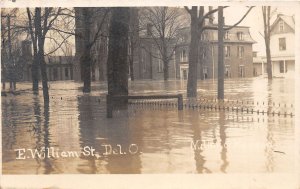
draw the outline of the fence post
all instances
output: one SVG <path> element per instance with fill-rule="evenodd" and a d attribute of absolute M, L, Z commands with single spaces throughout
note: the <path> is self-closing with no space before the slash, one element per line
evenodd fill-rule
<path fill-rule="evenodd" d="M 112 102 L 112 96 L 108 94 L 107 94 L 106 98 L 107 106 L 107 118 L 112 118 L 113 105 Z"/>
<path fill-rule="evenodd" d="M 183 110 L 183 99 L 182 94 L 179 94 L 178 97 L 178 110 Z"/>

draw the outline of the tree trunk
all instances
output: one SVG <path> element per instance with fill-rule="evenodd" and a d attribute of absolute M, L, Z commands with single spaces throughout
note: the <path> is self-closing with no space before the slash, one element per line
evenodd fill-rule
<path fill-rule="evenodd" d="M 85 93 L 89 93 L 91 90 L 91 61 L 92 61 L 91 57 L 90 50 L 86 48 L 84 51 L 83 55 L 81 56 L 80 61 L 82 65 L 83 81 L 84 82 L 83 91 Z"/>
<path fill-rule="evenodd" d="M 197 97 L 197 73 L 198 55 L 199 51 L 198 50 L 200 37 L 199 32 L 199 28 L 197 22 L 198 21 L 197 16 L 197 7 L 192 7 L 191 12 L 191 40 L 189 50 L 189 63 L 188 74 L 187 93 L 187 97 Z"/>
<path fill-rule="evenodd" d="M 262 9 L 264 25 L 264 37 L 266 49 L 267 67 L 267 69 L 268 79 L 272 79 L 272 64 L 271 60 L 270 43 L 270 20 L 271 14 L 270 16 L 271 7 L 269 6 L 263 6 Z"/>
<path fill-rule="evenodd" d="M 267 63 L 267 67 L 268 79 L 272 79 L 272 74 L 273 76 L 272 71 L 272 66 L 271 59 L 270 44 L 270 38 L 268 38 L 266 42 L 266 53 Z"/>
<path fill-rule="evenodd" d="M 89 93 L 91 90 L 91 62 L 92 60 L 90 52 L 91 48 L 90 48 L 91 28 L 91 20 L 90 15 L 91 17 L 89 8 L 82 8 L 82 13 L 84 29 L 83 35 L 84 43 L 84 51 L 80 59 L 81 66 L 82 70 L 82 75 L 84 84 L 83 88 L 83 92 L 85 93 Z"/>
<path fill-rule="evenodd" d="M 203 64 L 204 58 L 203 60 L 204 47 L 203 42 L 199 42 L 199 47 L 200 51 L 199 52 L 200 56 L 198 56 L 199 68 L 199 76 L 201 80 L 204 80 L 203 68 Z"/>
<path fill-rule="evenodd" d="M 128 45 L 129 17 L 129 8 L 112 8 L 112 15 L 110 23 L 109 36 L 110 36 L 109 41 L 109 48 L 107 65 L 108 87 L 108 95 L 121 95 L 128 96 L 128 57 L 127 59 L 128 52 Z M 117 104 L 121 106 L 127 106 L 127 100 L 121 100 L 113 104 Z"/>
<path fill-rule="evenodd" d="M 38 94 L 39 90 L 38 88 L 39 86 L 39 71 L 38 73 L 39 65 L 38 66 L 39 61 L 38 63 L 37 53 L 34 53 L 33 61 L 31 70 L 32 78 L 32 89 L 34 94 Z"/>
<path fill-rule="evenodd" d="M 168 59 L 164 58 L 163 61 L 164 67 L 163 72 L 164 70 L 164 81 L 167 81 L 169 78 L 169 65 L 168 67 L 169 63 Z"/>
<path fill-rule="evenodd" d="M 165 42 L 163 42 L 163 52 L 162 57 L 163 61 L 162 59 L 164 66 L 163 70 L 164 72 L 164 79 L 166 82 L 169 78 L 169 63 L 168 52 L 167 48 L 168 50 L 167 44 L 166 46 Z"/>
<path fill-rule="evenodd" d="M 37 9 L 36 14 L 36 27 L 37 33 L 38 49 L 37 60 L 40 64 L 42 80 L 43 94 L 44 99 L 44 103 L 49 103 L 49 99 L 48 82 L 46 68 L 46 66 L 44 58 L 44 47 L 45 37 L 42 30 L 41 13 L 41 8 L 35 8 Z"/>
<path fill-rule="evenodd" d="M 44 58 L 44 49 L 42 48 L 43 49 L 39 49 L 39 59 L 41 71 L 42 81 L 43 92 L 44 102 L 45 103 L 49 102 L 49 96 L 48 81 L 46 69 L 46 66 Z M 43 43 L 42 45 L 44 45 Z"/>
<path fill-rule="evenodd" d="M 134 68 L 133 64 L 134 60 L 134 52 L 135 48 L 133 46 L 133 41 L 132 36 L 130 37 L 131 43 L 130 48 L 131 48 L 130 52 L 132 53 L 130 54 L 129 55 L 129 65 L 130 77 L 131 81 L 134 81 Z"/>
<path fill-rule="evenodd" d="M 224 47 L 223 49 L 224 43 L 224 37 L 223 39 L 224 33 L 224 26 L 223 7 L 220 6 L 218 12 L 218 51 L 218 99 L 224 99 Z"/>

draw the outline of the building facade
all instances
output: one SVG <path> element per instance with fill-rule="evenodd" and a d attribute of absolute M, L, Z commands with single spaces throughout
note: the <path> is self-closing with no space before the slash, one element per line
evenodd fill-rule
<path fill-rule="evenodd" d="M 249 27 L 241 26 L 236 26 L 230 30 L 225 32 L 224 37 L 224 63 L 225 65 L 224 70 L 225 78 L 232 78 L 253 77 L 253 65 L 252 44 L 256 42 L 251 37 L 249 30 Z M 205 30 L 202 34 L 201 38 L 199 51 L 198 70 L 197 69 L 199 79 L 204 79 L 217 78 L 218 68 L 218 30 Z M 188 57 L 189 53 L 190 33 L 190 27 L 181 29 L 180 43 L 176 49 L 177 74 L 176 72 L 177 78 L 186 79 L 188 78 Z"/>
<path fill-rule="evenodd" d="M 271 53 L 272 69 L 273 77 L 293 77 L 295 70 L 295 20 L 294 16 L 290 16 L 278 14 L 276 19 L 271 26 L 270 47 Z M 259 61 L 254 60 L 254 69 L 257 73 L 257 75 L 262 75 L 266 74 L 266 57 L 261 57 Z"/>

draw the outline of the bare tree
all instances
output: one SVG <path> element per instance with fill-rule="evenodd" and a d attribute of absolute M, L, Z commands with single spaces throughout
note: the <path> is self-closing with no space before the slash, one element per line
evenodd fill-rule
<path fill-rule="evenodd" d="M 45 102 L 49 102 L 48 80 L 47 76 L 46 67 L 44 56 L 45 52 L 44 47 L 46 36 L 48 32 L 51 28 L 53 26 L 54 22 L 58 17 L 63 10 L 62 8 L 40 8 L 36 7 L 38 8 L 34 8 L 34 14 L 30 8 L 27 8 L 28 26 L 31 39 L 33 45 L 34 55 L 32 67 L 33 90 L 36 94 L 38 91 L 38 68 L 40 67 L 42 79 L 43 95 Z"/>
<path fill-rule="evenodd" d="M 154 42 L 155 47 L 159 50 L 159 55 L 155 57 L 162 60 L 164 67 L 163 69 L 164 73 L 164 80 L 168 80 L 169 74 L 169 63 L 173 56 L 178 40 L 177 36 L 178 30 L 182 27 L 183 23 L 181 17 L 182 15 L 179 8 L 167 7 L 152 7 L 144 9 L 141 17 L 141 23 L 143 28 L 147 28 L 147 33 L 151 38 Z M 155 56 L 153 53 L 151 56 Z"/>
<path fill-rule="evenodd" d="M 2 9 L 1 14 L 1 37 L 2 41 L 1 50 L 1 57 L 2 63 L 1 62 L 2 83 L 4 91 L 5 89 L 5 83 L 7 79 L 10 84 L 10 90 L 13 91 L 16 89 L 16 82 L 21 79 L 23 69 L 24 65 L 21 56 L 22 51 L 21 50 L 21 41 L 20 36 L 27 31 L 23 29 L 17 28 L 17 17 L 20 15 L 18 7 L 13 9 Z"/>
<path fill-rule="evenodd" d="M 272 66 L 271 59 L 270 42 L 270 38 L 271 28 L 270 24 L 271 16 L 271 7 L 269 6 L 262 6 L 262 10 L 264 26 L 264 38 L 266 51 L 267 65 L 267 69 L 268 79 L 272 79 Z"/>
<path fill-rule="evenodd" d="M 77 23 L 78 31 L 75 35 L 81 39 L 83 47 L 82 55 L 81 53 L 80 58 L 80 64 L 83 81 L 84 82 L 83 91 L 89 93 L 91 90 L 91 78 L 92 60 L 92 56 L 91 51 L 96 43 L 100 38 L 102 34 L 102 30 L 104 25 L 107 21 L 109 15 L 110 9 L 108 8 L 75 8 Z M 95 19 L 99 21 L 97 25 L 94 21 Z M 94 26 L 96 26 L 96 30 L 93 30 Z"/>

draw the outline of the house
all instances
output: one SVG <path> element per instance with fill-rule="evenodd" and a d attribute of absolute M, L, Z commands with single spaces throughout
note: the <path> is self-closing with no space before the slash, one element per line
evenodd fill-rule
<path fill-rule="evenodd" d="M 256 42 L 251 37 L 249 30 L 249 27 L 243 26 L 237 26 L 225 32 L 224 37 L 224 63 L 225 65 L 224 70 L 225 78 L 232 78 L 253 77 L 253 67 L 252 48 L 252 44 Z M 218 68 L 218 30 L 205 30 L 202 34 L 200 44 L 199 55 L 198 78 L 203 79 L 217 78 Z M 186 79 L 188 78 L 188 59 L 190 38 L 190 28 L 189 27 L 181 29 L 180 42 L 176 50 L 177 74 L 177 78 Z M 213 26 L 217 26 L 216 24 L 210 23 Z M 225 28 L 230 26 L 224 26 Z"/>
<path fill-rule="evenodd" d="M 295 20 L 294 16 L 289 16 L 281 14 L 278 14 L 276 19 L 271 26 L 270 47 L 271 54 L 272 68 L 273 77 L 293 77 L 295 70 Z M 262 61 L 258 62 L 254 61 L 254 67 L 257 71 L 257 75 L 262 75 L 264 72 L 266 75 L 266 57 L 261 57 Z"/>

